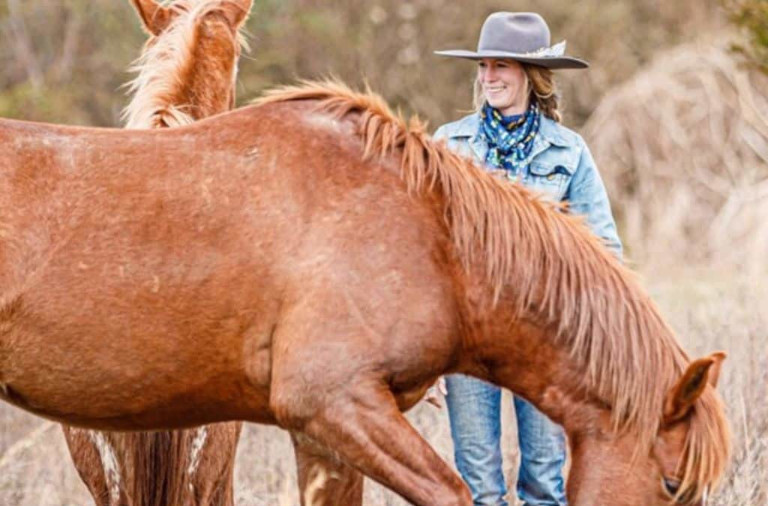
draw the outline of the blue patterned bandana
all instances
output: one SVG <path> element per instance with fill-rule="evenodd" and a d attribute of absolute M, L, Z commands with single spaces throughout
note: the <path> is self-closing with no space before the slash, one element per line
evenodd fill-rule
<path fill-rule="evenodd" d="M 538 132 L 540 123 L 540 112 L 537 104 L 533 100 L 524 115 L 504 116 L 496 109 L 486 103 L 481 111 L 481 120 L 480 132 L 489 147 L 485 163 L 492 167 L 507 170 L 510 176 L 518 175 L 529 163 L 534 140 Z"/>

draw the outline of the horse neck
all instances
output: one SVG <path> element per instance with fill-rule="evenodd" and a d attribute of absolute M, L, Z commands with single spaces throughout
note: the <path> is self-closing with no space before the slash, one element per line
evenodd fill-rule
<path fill-rule="evenodd" d="M 574 363 L 569 354 L 557 341 L 548 329 L 531 322 L 511 319 L 502 307 L 488 314 L 487 319 L 473 332 L 463 347 L 468 358 L 461 369 L 465 372 L 508 389 L 530 401 L 557 423 L 565 424 L 565 415 L 558 401 L 568 398 L 570 404 L 585 408 L 596 397 L 596 392 L 585 391 L 584 371 Z"/>
<path fill-rule="evenodd" d="M 568 424 L 561 406 L 570 405 L 586 412 L 607 410 L 614 427 L 628 427 L 642 430 L 645 437 L 650 437 L 650 428 L 658 425 L 665 393 L 679 376 L 688 360 L 650 299 L 637 282 L 622 266 L 612 261 L 593 266 L 600 258 L 587 255 L 579 266 L 568 256 L 552 251 L 546 261 L 538 263 L 556 271 L 551 277 L 545 268 L 540 271 L 519 268 L 513 282 L 506 283 L 497 302 L 483 281 L 476 280 L 474 294 L 467 299 L 478 301 L 468 311 L 472 325 L 465 339 L 466 361 L 462 366 L 468 372 L 510 389 L 529 399 L 552 418 L 564 425 Z"/>
<path fill-rule="evenodd" d="M 237 69 L 236 55 L 230 49 L 215 41 L 207 40 L 199 40 L 192 52 L 194 63 L 190 64 L 189 71 L 180 82 L 180 89 L 175 106 L 182 109 L 186 108 L 193 119 L 198 120 L 233 109 L 235 97 L 234 85 Z M 218 25 L 217 30 L 227 30 L 229 29 Z"/>
<path fill-rule="evenodd" d="M 237 48 L 227 26 L 214 20 L 203 27 L 202 23 L 194 29 L 194 34 L 178 43 L 187 45 L 182 48 L 177 47 L 169 48 L 159 42 L 148 48 L 135 68 L 139 75 L 130 85 L 133 97 L 123 114 L 127 128 L 156 128 L 182 126 L 207 117 L 230 110 L 234 107 L 234 84 L 237 71 Z M 204 28 L 210 35 L 203 37 L 198 34 Z"/>

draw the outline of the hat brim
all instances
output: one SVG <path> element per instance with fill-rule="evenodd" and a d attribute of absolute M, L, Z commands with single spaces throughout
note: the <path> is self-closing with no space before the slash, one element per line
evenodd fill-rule
<path fill-rule="evenodd" d="M 510 59 L 521 62 L 540 66 L 552 69 L 580 69 L 589 67 L 588 62 L 577 58 L 564 56 L 558 57 L 535 56 L 512 53 L 501 51 L 481 51 L 477 52 L 466 50 L 444 50 L 433 52 L 441 56 L 451 57 L 474 60 L 478 60 L 486 58 L 505 59 Z"/>

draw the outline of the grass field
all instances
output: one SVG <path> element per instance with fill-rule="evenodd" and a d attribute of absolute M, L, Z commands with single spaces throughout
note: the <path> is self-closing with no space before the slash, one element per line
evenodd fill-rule
<path fill-rule="evenodd" d="M 692 357 L 721 348 L 730 354 L 724 366 L 720 387 L 725 399 L 734 434 L 734 457 L 723 487 L 713 498 L 712 504 L 724 506 L 768 506 L 768 307 L 768 284 L 760 278 L 744 278 L 732 272 L 681 269 L 674 274 L 646 273 L 646 284 Z M 70 462 L 61 432 L 57 425 L 29 415 L 3 403 L 0 407 L 0 505 L 27 506 L 83 505 L 92 503 Z M 292 453 L 287 435 L 277 428 L 249 425 L 244 432 L 238 451 L 235 485 L 237 504 L 247 506 L 285 506 L 298 504 Z M 414 424 L 449 462 L 452 450 L 446 412 L 427 405 L 419 405 L 408 415 Z M 516 466 L 515 433 L 509 406 L 506 402 L 504 445 L 506 457 L 505 469 L 512 490 Z M 377 506 L 403 505 L 407 503 L 375 484 L 366 482 L 366 504 Z"/>

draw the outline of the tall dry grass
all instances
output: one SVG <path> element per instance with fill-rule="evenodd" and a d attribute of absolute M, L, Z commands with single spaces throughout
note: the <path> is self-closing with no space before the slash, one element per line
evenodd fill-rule
<path fill-rule="evenodd" d="M 643 267 L 651 288 L 688 349 L 696 356 L 721 348 L 730 353 L 721 386 L 735 435 L 735 453 L 726 484 L 713 503 L 727 506 L 768 504 L 768 274 L 768 99 L 768 76 L 728 49 L 735 35 L 727 32 L 663 51 L 625 83 L 607 93 L 583 129 L 608 189 L 631 260 Z"/>
<path fill-rule="evenodd" d="M 630 255 L 640 263 L 673 266 L 683 261 L 750 269 L 755 276 L 764 274 L 768 263 L 768 99 L 768 75 L 745 65 L 727 49 L 731 36 L 723 34 L 717 39 L 688 44 L 660 53 L 653 62 L 624 84 L 608 93 L 585 125 L 584 132 L 609 190 L 625 240 L 630 246 Z"/>

